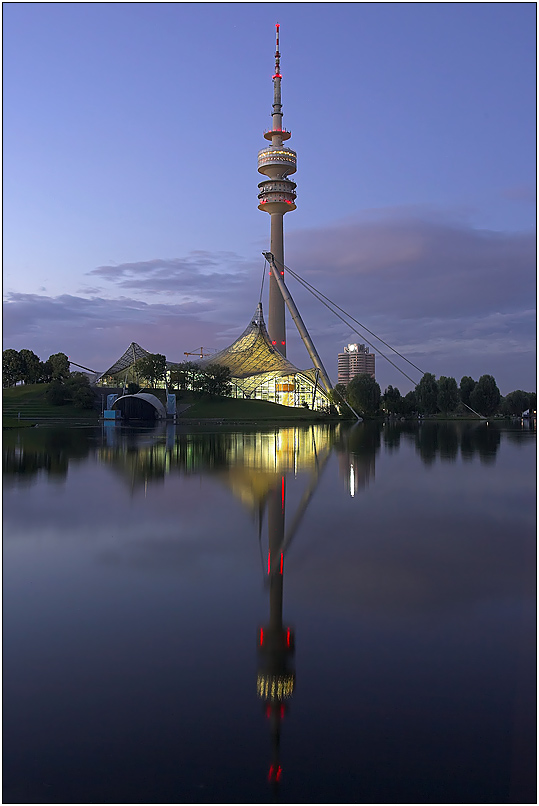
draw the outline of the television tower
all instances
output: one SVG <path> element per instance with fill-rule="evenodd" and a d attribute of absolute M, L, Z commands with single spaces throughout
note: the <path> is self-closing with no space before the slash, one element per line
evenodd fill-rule
<path fill-rule="evenodd" d="M 283 219 L 285 213 L 296 209 L 296 184 L 286 177 L 296 172 L 297 158 L 296 153 L 282 144 L 291 137 L 291 133 L 282 127 L 281 83 L 279 41 L 279 23 L 276 28 L 275 74 L 273 75 L 274 95 L 272 117 L 272 129 L 264 132 L 264 136 L 271 144 L 258 152 L 258 171 L 268 178 L 258 184 L 259 192 L 258 196 L 259 202 L 258 209 L 268 212 L 271 218 L 270 250 L 280 271 L 284 276 L 284 252 Z M 286 357 L 285 302 L 272 272 L 270 270 L 269 294 L 268 331 L 273 345 Z"/>

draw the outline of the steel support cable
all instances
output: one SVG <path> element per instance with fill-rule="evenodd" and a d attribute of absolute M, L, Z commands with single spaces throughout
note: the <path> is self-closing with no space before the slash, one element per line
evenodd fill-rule
<path fill-rule="evenodd" d="M 265 277 L 266 269 L 266 260 L 264 260 L 262 275 L 262 280 L 260 294 L 259 303 L 263 302 L 262 301 L 262 298 L 264 286 Z"/>
<path fill-rule="evenodd" d="M 287 267 L 285 267 L 295 279 L 302 283 L 310 290 L 315 291 L 332 305 L 346 315 L 350 319 L 372 335 L 378 340 L 394 352 L 400 357 L 423 375 L 426 373 L 414 364 L 397 350 L 374 333 L 339 306 L 327 297 L 321 292 L 298 275 L 293 271 Z M 375 349 L 379 349 L 369 342 L 368 342 Z M 362 334 L 357 334 L 363 337 Z"/>
<path fill-rule="evenodd" d="M 289 268 L 285 266 L 288 272 L 332 312 L 356 333 L 375 349 L 399 371 L 402 375 L 415 384 L 415 381 L 405 373 L 374 345 L 369 341 L 358 331 L 354 328 L 342 317 L 333 310 L 327 303 L 328 302 L 336 308 L 341 311 L 350 319 L 358 324 L 368 332 L 402 358 L 409 364 L 424 375 L 424 371 L 418 367 L 401 354 L 394 348 L 363 325 L 323 294 Z M 461 401 L 464 406 L 481 419 L 487 419 L 465 403 Z"/>
<path fill-rule="evenodd" d="M 323 295 L 319 295 L 319 292 L 312 287 L 287 267 L 285 267 L 290 274 L 301 283 L 326 307 L 335 315 L 370 345 L 373 349 L 377 350 L 379 354 L 387 360 L 392 366 L 412 383 L 417 386 L 417 382 L 409 376 L 402 370 L 389 358 L 380 350 L 367 339 L 342 316 L 330 307 L 330 305 L 324 300 L 328 299 Z M 331 301 L 329 301 L 332 305 Z"/>

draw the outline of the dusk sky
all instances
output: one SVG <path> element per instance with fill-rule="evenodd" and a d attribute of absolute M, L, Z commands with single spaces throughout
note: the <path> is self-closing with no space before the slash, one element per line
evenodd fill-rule
<path fill-rule="evenodd" d="M 264 147 L 263 130 L 270 128 L 275 22 L 280 22 L 284 126 L 293 133 L 288 145 L 298 153 L 297 210 L 285 216 L 285 263 L 421 368 L 438 376 L 494 375 L 503 395 L 516 388 L 535 390 L 536 218 L 536 7 L 534 3 L 79 3 L 8 3 L 3 5 L 4 217 L 4 348 L 31 349 L 43 359 L 60 350 L 85 366 L 104 372 L 133 341 L 176 362 L 202 345 L 206 352 L 225 348 L 245 329 L 258 302 L 264 262 L 261 252 L 269 248 L 270 216 L 257 210 L 257 151 Z M 337 355 L 348 342 L 363 341 L 289 277 L 289 287 L 333 382 L 337 381 Z M 379 355 L 378 344 L 366 333 L 375 346 L 377 379 L 382 389 L 393 383 L 405 394 L 413 386 Z M 287 355 L 300 368 L 312 365 L 289 318 Z M 400 362 L 404 370 L 418 382 L 421 375 Z"/>

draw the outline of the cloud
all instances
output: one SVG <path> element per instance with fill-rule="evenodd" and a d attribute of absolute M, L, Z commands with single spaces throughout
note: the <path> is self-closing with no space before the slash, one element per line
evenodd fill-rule
<path fill-rule="evenodd" d="M 536 204 L 536 187 L 530 184 L 520 184 L 522 185 L 517 185 L 506 188 L 502 191 L 502 197 L 511 201 L 522 202 L 533 204 Z"/>
<path fill-rule="evenodd" d="M 148 261 L 134 262 L 98 267 L 87 274 L 99 278 L 120 288 L 148 294 L 175 296 L 182 298 L 210 298 L 214 296 L 216 287 L 233 294 L 253 274 L 253 266 L 243 257 L 235 253 L 227 252 L 212 253 L 201 250 L 191 252 L 186 258 L 153 259 Z"/>
<path fill-rule="evenodd" d="M 292 269 L 426 371 L 459 377 L 492 373 L 506 390 L 533 387 L 535 364 L 535 234 L 476 230 L 465 221 L 417 208 L 374 211 L 320 228 L 291 231 L 287 235 L 287 262 Z M 110 366 L 132 340 L 173 360 L 181 360 L 183 353 L 203 344 L 206 349 L 222 349 L 243 331 L 258 301 L 261 279 L 259 257 L 256 262 L 235 253 L 198 250 L 183 257 L 100 266 L 87 274 L 102 285 L 87 287 L 79 296 L 8 293 L 4 307 L 4 347 L 30 347 L 42 357 L 62 349 L 79 362 L 100 369 Z M 410 387 L 380 355 L 391 353 L 359 326 L 360 336 L 338 319 L 290 276 L 288 285 L 331 377 L 336 380 L 336 356 L 349 341 L 370 341 L 377 356 L 377 376 L 382 388 L 389 383 Z M 288 326 L 289 357 L 300 367 L 311 365 L 293 325 Z"/>
<path fill-rule="evenodd" d="M 471 315 L 528 308 L 535 295 L 535 235 L 531 233 L 505 233 L 474 229 L 465 223 L 443 220 L 439 216 L 387 210 L 316 230 L 292 232 L 288 238 L 287 248 L 288 262 L 304 277 L 358 316 L 391 315 L 401 319 Z"/>
<path fill-rule="evenodd" d="M 185 343 L 190 344 L 192 339 L 198 341 L 206 334 L 215 340 L 217 328 L 204 322 L 204 318 L 211 312 L 211 305 L 193 301 L 181 303 L 148 303 L 130 298 L 107 299 L 95 297 L 89 299 L 71 295 L 53 297 L 31 294 L 10 293 L 4 303 L 4 332 L 5 346 L 14 346 L 17 350 L 31 343 L 42 359 L 53 352 L 64 351 L 74 360 L 103 371 L 122 353 L 131 341 L 137 341 L 150 351 L 163 352 L 173 358 L 179 358 Z"/>

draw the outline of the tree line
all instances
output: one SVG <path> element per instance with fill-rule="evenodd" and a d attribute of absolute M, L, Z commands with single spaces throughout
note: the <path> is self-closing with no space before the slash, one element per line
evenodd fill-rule
<path fill-rule="evenodd" d="M 55 380 L 62 381 L 66 380 L 70 375 L 68 356 L 61 352 L 51 355 L 44 363 L 32 350 L 24 349 L 18 351 L 6 348 L 3 352 L 3 388 L 15 386 L 19 381 L 26 384 L 43 383 L 50 383 Z"/>
<path fill-rule="evenodd" d="M 83 372 L 70 372 L 70 364 L 68 356 L 62 352 L 51 355 L 44 363 L 32 350 L 24 349 L 18 351 L 11 349 L 3 350 L 3 388 L 12 387 L 21 382 L 25 384 L 49 384 L 45 394 L 46 401 L 53 405 L 62 405 L 71 404 L 80 409 L 93 409 L 96 404 L 96 397 L 90 386 L 89 377 Z"/>
<path fill-rule="evenodd" d="M 160 383 L 166 382 L 169 390 L 187 391 L 187 390 L 209 395 L 230 396 L 232 388 L 230 368 L 215 364 L 208 364 L 203 368 L 194 362 L 187 361 L 177 364 L 171 371 L 167 367 L 166 357 L 161 354 L 148 354 L 137 360 L 133 368 L 135 376 L 142 381 L 146 381 L 150 387 L 154 388 Z M 128 392 L 134 391 L 140 385 L 132 383 L 128 385 Z"/>
<path fill-rule="evenodd" d="M 482 375 L 477 381 L 469 376 L 462 376 L 459 386 L 454 377 L 440 376 L 437 380 L 434 374 L 425 373 L 415 389 L 402 396 L 398 388 L 389 385 L 382 394 L 379 384 L 366 372 L 353 377 L 348 385 L 339 384 L 334 388 L 333 402 L 337 403 L 344 399 L 362 416 L 375 416 L 382 413 L 401 417 L 461 414 L 468 413 L 471 409 L 483 416 L 491 416 L 498 414 L 508 416 L 519 416 L 528 409 L 536 410 L 536 393 L 516 390 L 503 397 L 492 375 Z"/>
<path fill-rule="evenodd" d="M 332 405 L 346 400 L 360 415 L 369 417 L 384 414 L 405 417 L 424 415 L 467 413 L 470 408 L 484 416 L 499 414 L 507 416 L 520 416 L 525 410 L 536 410 L 536 393 L 516 389 L 503 398 L 492 375 L 482 375 L 478 381 L 469 376 L 462 376 L 459 386 L 453 377 L 441 376 L 437 379 L 432 373 L 425 373 L 415 389 L 402 396 L 398 388 L 389 385 L 382 394 L 379 384 L 367 372 L 354 376 L 348 385 L 337 384 L 332 393 Z M 52 354 L 44 363 L 32 350 L 3 350 L 3 387 L 11 387 L 19 383 L 47 383 L 52 385 L 47 392 L 48 399 L 55 404 L 72 403 L 83 408 L 91 408 L 95 403 L 88 376 L 79 372 L 69 372 L 69 358 L 63 353 Z M 166 357 L 161 354 L 148 354 L 135 361 L 135 375 L 151 387 L 166 381 L 171 390 L 190 391 L 211 395 L 230 396 L 232 389 L 230 368 L 209 363 L 203 369 L 196 362 L 184 361 L 168 371 Z M 138 384 L 130 384 L 128 391 L 138 391 Z"/>
<path fill-rule="evenodd" d="M 188 361 L 176 365 L 174 369 L 168 371 L 166 357 L 161 354 L 148 354 L 135 362 L 134 369 L 136 377 L 153 388 L 166 380 L 170 389 L 182 391 L 188 390 L 212 395 L 229 396 L 232 390 L 230 369 L 216 364 L 209 364 L 204 368 L 199 367 L 196 363 Z M 3 353 L 3 388 L 12 387 L 19 383 L 29 384 L 42 383 L 53 384 L 54 391 L 47 395 L 53 398 L 53 402 L 59 402 L 62 395 L 61 386 L 64 392 L 77 385 L 89 386 L 88 376 L 79 372 L 70 372 L 70 364 L 68 356 L 63 353 L 52 354 L 44 363 L 32 350 L 24 350 L 5 349 Z M 131 383 L 130 392 L 136 387 L 141 388 L 138 384 Z M 72 402 L 65 398 L 64 402 Z"/>

